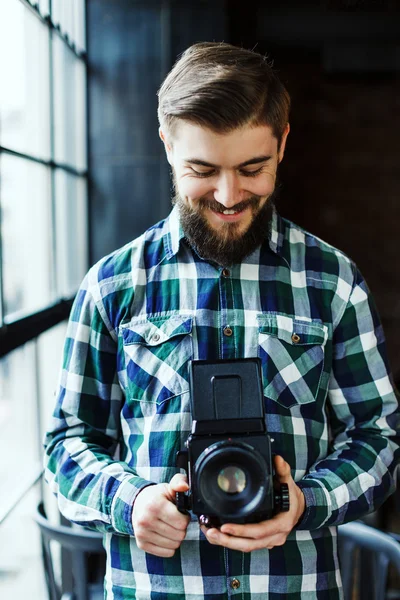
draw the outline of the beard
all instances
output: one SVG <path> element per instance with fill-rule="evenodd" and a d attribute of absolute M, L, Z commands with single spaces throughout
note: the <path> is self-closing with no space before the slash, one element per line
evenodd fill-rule
<path fill-rule="evenodd" d="M 196 208 L 190 207 L 179 194 L 176 188 L 173 203 L 179 210 L 181 224 L 186 238 L 191 247 L 197 252 L 200 257 L 218 263 L 221 267 L 240 263 L 246 257 L 256 250 L 263 242 L 268 234 L 272 216 L 274 204 L 280 188 L 277 184 L 274 190 L 260 208 L 262 197 L 254 195 L 245 201 L 235 205 L 235 209 L 242 210 L 249 207 L 252 212 L 252 221 L 245 232 L 240 233 L 241 222 L 223 223 L 218 229 L 214 229 L 208 222 L 204 213 L 208 209 L 221 212 L 226 208 L 216 201 L 200 198 L 197 202 Z"/>

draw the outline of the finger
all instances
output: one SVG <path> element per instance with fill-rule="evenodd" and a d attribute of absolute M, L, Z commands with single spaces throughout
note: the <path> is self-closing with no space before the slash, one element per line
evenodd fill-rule
<path fill-rule="evenodd" d="M 178 530 L 186 530 L 187 527 L 190 521 L 190 516 L 179 512 L 175 504 L 171 501 L 165 503 L 162 507 L 162 509 L 158 511 L 158 518 L 165 523 Z"/>
<path fill-rule="evenodd" d="M 290 466 L 281 456 L 277 455 L 274 458 L 274 463 L 276 475 L 280 483 L 288 483 L 291 479 L 291 471 Z"/>
<path fill-rule="evenodd" d="M 206 531 L 203 531 L 209 542 L 214 545 L 219 545 L 229 549 L 244 552 L 249 552 L 255 550 L 261 549 L 266 547 L 267 542 L 265 539 L 257 540 L 245 538 L 238 538 L 224 534 L 216 528 L 213 528 Z"/>
<path fill-rule="evenodd" d="M 171 501 L 175 501 L 176 492 L 184 492 L 188 490 L 189 486 L 187 480 L 187 476 L 180 473 L 176 473 L 173 477 L 167 486 L 167 493 L 169 494 Z"/>
<path fill-rule="evenodd" d="M 136 533 L 136 539 L 139 547 L 142 549 L 144 544 L 151 544 L 161 548 L 176 550 L 180 545 L 182 540 L 176 540 L 165 537 L 157 531 L 153 531 L 145 529 L 139 529 Z"/>
<path fill-rule="evenodd" d="M 186 534 L 187 525 L 189 521 L 189 517 L 187 523 L 185 523 L 183 527 L 177 528 L 172 526 L 169 522 L 165 522 L 161 517 L 156 526 L 151 528 L 159 533 L 159 534 L 172 540 L 181 541 L 185 538 Z"/>
<path fill-rule="evenodd" d="M 152 530 L 154 529 L 154 524 L 158 521 L 162 521 L 177 530 L 185 531 L 190 521 L 190 517 L 179 512 L 175 504 L 166 497 L 164 492 L 163 494 L 150 501 L 145 506 L 139 505 L 134 506 L 133 525 L 135 530 L 138 526 Z M 164 484 L 166 489 L 167 484 Z"/>
<path fill-rule="evenodd" d="M 220 529 L 222 533 L 237 537 L 256 539 L 260 539 L 269 537 L 290 530 L 291 520 L 287 517 L 287 513 L 280 513 L 269 520 L 253 524 L 235 524 L 229 523 L 222 525 Z"/>
<path fill-rule="evenodd" d="M 176 550 L 156 546 L 156 545 L 150 543 L 146 543 L 141 546 L 137 545 L 141 548 L 140 549 L 150 554 L 164 558 L 168 558 L 174 556 Z"/>

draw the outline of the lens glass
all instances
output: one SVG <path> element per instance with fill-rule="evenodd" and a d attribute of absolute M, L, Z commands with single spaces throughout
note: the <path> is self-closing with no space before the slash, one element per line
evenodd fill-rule
<path fill-rule="evenodd" d="M 220 470 L 217 480 L 219 488 L 223 491 L 229 494 L 236 494 L 241 492 L 245 489 L 246 485 L 246 476 L 244 471 L 237 466 L 233 465 L 224 468 Z"/>

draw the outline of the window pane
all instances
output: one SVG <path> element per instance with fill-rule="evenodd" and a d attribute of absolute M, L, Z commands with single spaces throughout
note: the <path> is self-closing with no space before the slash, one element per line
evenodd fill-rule
<path fill-rule="evenodd" d="M 59 24 L 63 34 L 67 33 L 70 41 L 74 43 L 78 51 L 86 49 L 84 30 L 85 32 L 85 0 L 53 0 L 52 5 L 52 17 L 53 21 L 56 25 Z"/>
<path fill-rule="evenodd" d="M 43 439 L 45 433 L 48 429 L 50 418 L 53 412 L 55 404 L 55 396 L 62 363 L 64 342 L 67 328 L 67 321 L 61 323 L 40 335 L 37 341 L 38 352 L 40 413 L 41 430 L 40 431 L 40 439 Z"/>
<path fill-rule="evenodd" d="M 32 517 L 39 501 L 39 488 L 36 486 L 29 491 L 21 502 L 0 527 L 0 598 L 4 600 L 13 599 L 17 600 L 26 599 L 40 600 L 48 598 L 42 561 L 39 529 Z"/>
<path fill-rule="evenodd" d="M 41 458 L 36 396 L 37 384 L 35 368 L 35 342 L 29 342 L 22 347 L 10 353 L 0 360 L 0 455 L 8 459 L 0 461 L 0 480 L 2 484 L 2 489 L 8 490 L 8 494 L 0 495 L 0 509 L 4 510 L 4 506 L 16 492 L 40 467 L 42 462 Z"/>
<path fill-rule="evenodd" d="M 55 124 L 55 161 L 61 163 L 70 165 L 80 170 L 86 170 L 86 164 L 86 67 L 84 62 L 76 57 L 58 36 L 54 36 L 53 41 L 54 108 Z"/>
<path fill-rule="evenodd" d="M 53 298 L 51 290 L 52 248 L 52 229 L 50 205 L 50 168 L 38 164 L 2 153 L 0 157 L 2 224 L 3 278 L 3 287 L 5 311 L 5 318 L 16 318 L 18 313 L 31 313 L 49 304 Z"/>
<path fill-rule="evenodd" d="M 63 20 L 63 0 L 52 0 L 52 4 L 51 8 L 52 14 L 52 20 L 55 25 L 60 25 L 61 27 Z"/>
<path fill-rule="evenodd" d="M 56 215 L 57 279 L 58 295 L 68 297 L 75 294 L 87 270 L 87 240 L 88 236 L 87 229 L 87 194 L 85 178 L 74 176 L 62 170 L 56 170 Z"/>
<path fill-rule="evenodd" d="M 85 14 L 85 0 L 75 0 L 75 43 L 79 51 L 86 50 L 86 46 L 85 21 L 86 23 Z"/>
<path fill-rule="evenodd" d="M 47 16 L 49 14 L 50 10 L 50 4 L 49 0 L 39 0 L 39 7 L 40 11 L 43 16 Z"/>
<path fill-rule="evenodd" d="M 50 158 L 49 88 L 49 29 L 23 2 L 9 1 L 6 10 L 2 10 L 0 21 L 0 73 L 0 139 L 1 145 L 20 152 L 46 159 Z"/>

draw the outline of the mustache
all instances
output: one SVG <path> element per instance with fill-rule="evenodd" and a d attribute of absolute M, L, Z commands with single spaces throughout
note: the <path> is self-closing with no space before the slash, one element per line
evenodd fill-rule
<path fill-rule="evenodd" d="M 228 208 L 217 201 L 212 199 L 200 198 L 198 201 L 198 206 L 200 210 L 210 209 L 217 212 L 224 212 Z M 261 198 L 260 196 L 253 196 L 229 208 L 239 212 L 248 208 L 256 209 L 259 205 Z"/>

